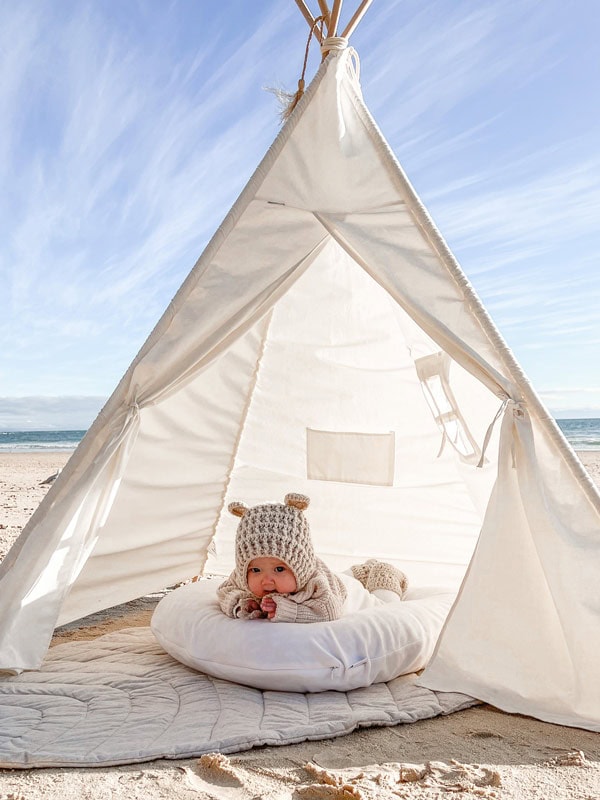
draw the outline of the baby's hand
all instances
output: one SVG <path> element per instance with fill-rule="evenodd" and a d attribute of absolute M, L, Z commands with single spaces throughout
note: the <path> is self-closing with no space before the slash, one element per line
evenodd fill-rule
<path fill-rule="evenodd" d="M 261 618 L 265 616 L 259 605 L 258 601 L 252 599 L 247 600 L 245 610 L 248 615 L 248 619 L 256 619 Z"/>
<path fill-rule="evenodd" d="M 264 613 L 266 613 L 268 619 L 272 619 L 275 615 L 276 611 L 276 602 L 272 596 L 268 595 L 261 599 L 261 608 Z"/>

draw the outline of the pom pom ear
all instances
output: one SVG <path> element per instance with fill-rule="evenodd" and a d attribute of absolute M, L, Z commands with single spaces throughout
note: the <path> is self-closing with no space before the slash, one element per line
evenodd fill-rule
<path fill-rule="evenodd" d="M 290 493 L 285 496 L 285 504 L 296 508 L 300 510 L 304 510 L 308 507 L 310 503 L 310 499 L 306 496 L 301 494 L 295 493 Z"/>
<path fill-rule="evenodd" d="M 241 517 L 248 511 L 248 507 L 245 503 L 238 501 L 234 501 L 228 504 L 228 508 L 229 512 L 235 516 Z"/>

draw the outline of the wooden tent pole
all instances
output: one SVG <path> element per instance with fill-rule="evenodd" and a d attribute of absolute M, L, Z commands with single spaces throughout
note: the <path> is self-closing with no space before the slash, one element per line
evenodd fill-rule
<path fill-rule="evenodd" d="M 337 35 L 337 28 L 341 11 L 342 0 L 334 0 L 329 22 L 327 36 L 329 37 L 333 37 Z"/>
<path fill-rule="evenodd" d="M 342 37 L 346 38 L 350 37 L 371 4 L 373 0 L 362 0 L 360 5 L 350 20 L 342 34 Z"/>
<path fill-rule="evenodd" d="M 324 19 L 325 24 L 328 28 L 330 21 L 330 11 L 327 4 L 326 0 L 318 0 L 321 13 Z"/>
<path fill-rule="evenodd" d="M 315 25 L 315 19 L 309 9 L 304 0 L 295 0 L 298 7 L 314 34 L 321 43 L 322 41 L 322 37 L 320 32 Z"/>

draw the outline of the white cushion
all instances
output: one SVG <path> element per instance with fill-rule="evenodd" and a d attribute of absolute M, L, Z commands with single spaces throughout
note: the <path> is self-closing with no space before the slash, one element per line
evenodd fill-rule
<path fill-rule="evenodd" d="M 216 589 L 222 579 L 211 579 L 185 585 L 165 596 L 157 605 L 151 621 L 152 631 L 163 648 L 177 660 L 208 675 L 261 689 L 299 692 L 346 691 L 389 680 L 425 667 L 432 653 L 442 626 L 455 597 L 455 592 L 444 588 L 428 587 L 409 589 L 405 600 L 355 612 L 335 621 L 307 624 L 287 623 L 275 624 L 265 619 L 248 621 L 229 618 L 222 613 L 216 600 Z"/>

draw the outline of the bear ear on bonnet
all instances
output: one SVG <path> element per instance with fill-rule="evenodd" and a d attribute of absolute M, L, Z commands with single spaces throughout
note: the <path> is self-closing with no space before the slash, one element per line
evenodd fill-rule
<path fill-rule="evenodd" d="M 309 506 L 310 500 L 308 497 L 302 494 L 294 493 L 290 493 L 285 496 L 285 504 L 296 508 L 300 510 L 305 510 Z"/>
<path fill-rule="evenodd" d="M 240 501 L 233 501 L 228 504 L 228 509 L 230 513 L 238 517 L 242 517 L 248 510 L 248 506 L 244 503 Z"/>

